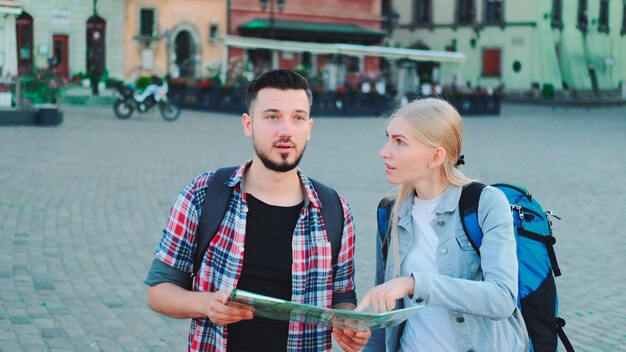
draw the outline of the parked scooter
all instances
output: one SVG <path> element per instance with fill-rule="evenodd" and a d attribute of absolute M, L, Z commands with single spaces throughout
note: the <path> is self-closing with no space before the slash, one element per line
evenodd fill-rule
<path fill-rule="evenodd" d="M 120 83 L 116 88 L 120 95 L 114 105 L 114 111 L 116 116 L 121 119 L 127 119 L 131 117 L 132 113 L 136 110 L 140 113 L 144 113 L 152 111 L 158 106 L 162 118 L 167 121 L 174 121 L 180 117 L 180 108 L 170 102 L 167 95 L 168 91 L 168 84 L 157 77 L 153 76 L 150 83 L 143 92 L 139 93 L 129 86 Z"/>

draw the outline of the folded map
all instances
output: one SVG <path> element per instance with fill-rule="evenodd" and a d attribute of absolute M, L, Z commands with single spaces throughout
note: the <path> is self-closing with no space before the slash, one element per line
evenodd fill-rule
<path fill-rule="evenodd" d="M 341 328 L 348 327 L 356 331 L 360 331 L 369 328 L 377 328 L 394 326 L 403 322 L 411 315 L 415 313 L 425 305 L 419 305 L 378 314 L 371 312 L 357 312 L 348 310 L 324 308 L 316 306 L 296 303 L 240 290 L 234 289 L 230 295 L 228 305 L 243 308 L 253 307 L 254 315 L 272 319 L 300 322 L 310 324 L 337 327 Z"/>

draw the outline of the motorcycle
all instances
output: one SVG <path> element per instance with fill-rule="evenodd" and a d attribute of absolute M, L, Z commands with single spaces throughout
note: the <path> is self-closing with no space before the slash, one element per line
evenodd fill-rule
<path fill-rule="evenodd" d="M 178 119 L 180 115 L 180 108 L 170 102 L 167 95 L 168 91 L 168 84 L 164 81 L 159 84 L 152 82 L 143 92 L 139 93 L 129 86 L 123 84 L 119 84 L 115 87 L 120 95 L 114 104 L 114 112 L 117 117 L 121 119 L 129 119 L 135 110 L 140 113 L 152 112 L 157 106 L 163 119 L 170 122 Z"/>

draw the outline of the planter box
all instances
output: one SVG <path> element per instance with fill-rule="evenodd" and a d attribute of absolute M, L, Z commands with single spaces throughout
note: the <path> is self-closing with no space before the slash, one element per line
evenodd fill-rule
<path fill-rule="evenodd" d="M 12 103 L 12 93 L 10 92 L 0 92 L 0 108 L 4 108 L 11 107 Z"/>
<path fill-rule="evenodd" d="M 6 110 L 0 110 L 0 125 L 36 125 L 38 112 L 36 111 L 28 111 Z"/>
<path fill-rule="evenodd" d="M 40 108 L 37 115 L 37 124 L 41 126 L 56 126 L 62 123 L 63 117 L 63 113 L 57 108 Z"/>

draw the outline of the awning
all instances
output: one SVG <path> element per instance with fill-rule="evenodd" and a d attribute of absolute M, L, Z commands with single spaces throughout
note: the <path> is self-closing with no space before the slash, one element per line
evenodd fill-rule
<path fill-rule="evenodd" d="M 18 15 L 22 13 L 22 11 L 21 7 L 17 2 L 13 1 L 4 0 L 0 0 L 0 14 L 9 14 Z"/>
<path fill-rule="evenodd" d="M 352 56 L 365 56 L 382 57 L 393 60 L 405 59 L 415 61 L 431 61 L 447 63 L 455 63 L 460 64 L 464 62 L 466 58 L 465 54 L 458 52 L 439 51 L 389 47 L 345 44 L 316 43 L 266 39 L 236 36 L 226 36 L 224 40 L 224 45 L 228 47 L 235 47 L 247 49 L 265 49 L 292 52 L 309 52 L 313 54 L 332 54 Z"/>
<path fill-rule="evenodd" d="M 304 41 L 328 43 L 347 43 L 376 44 L 381 42 L 387 33 L 377 29 L 367 28 L 352 24 L 344 23 L 324 23 L 275 19 L 273 23 L 273 32 L 274 38 L 285 40 Z M 239 26 L 238 31 L 242 36 L 267 38 L 271 36 L 270 19 L 261 19 L 257 18 Z"/>

